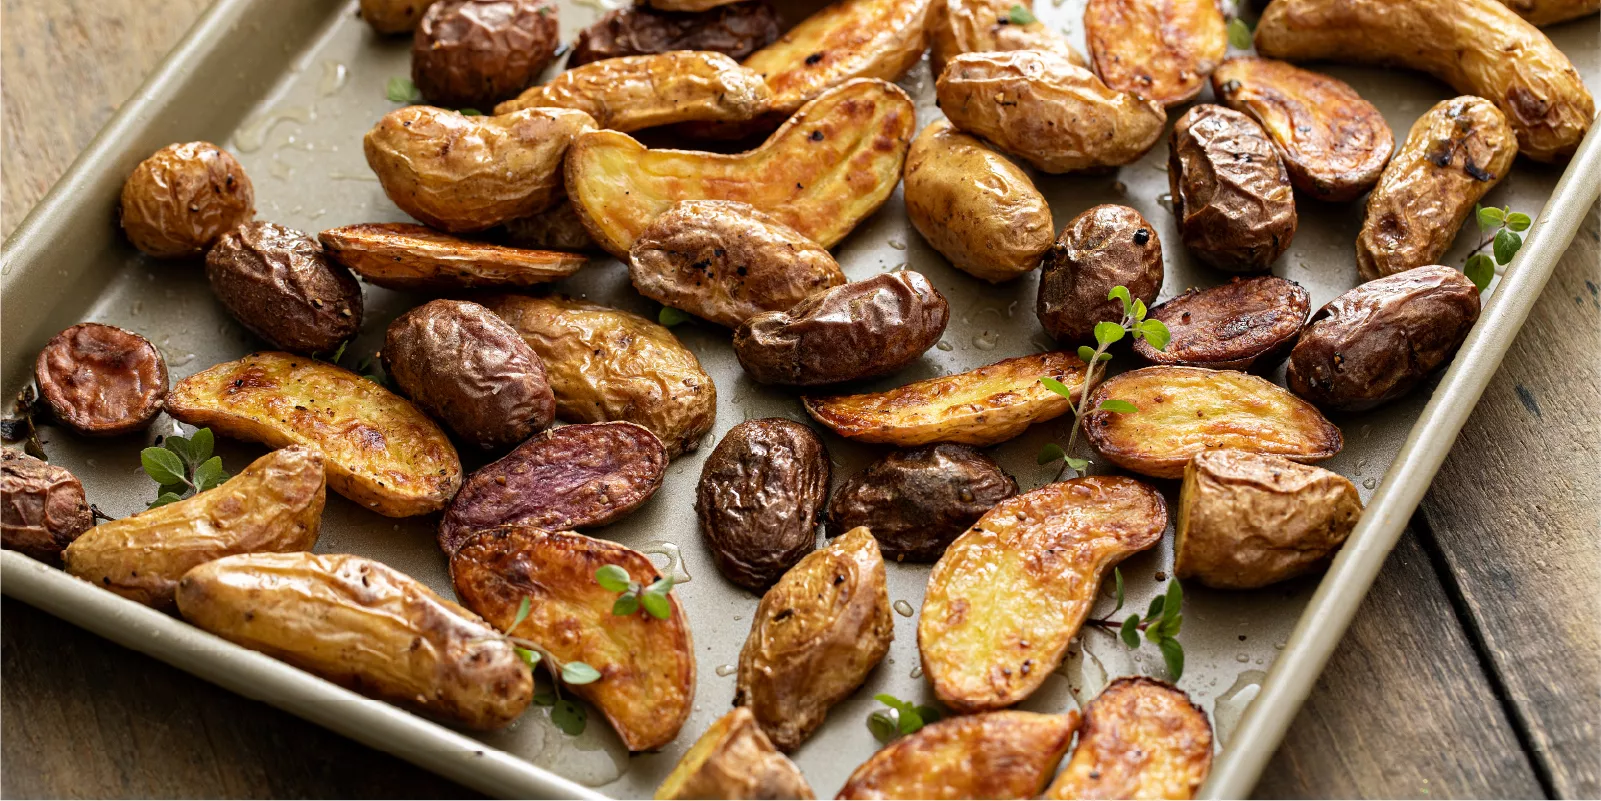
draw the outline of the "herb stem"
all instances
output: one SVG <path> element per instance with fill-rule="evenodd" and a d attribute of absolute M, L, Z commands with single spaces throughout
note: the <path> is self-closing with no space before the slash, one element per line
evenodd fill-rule
<path fill-rule="evenodd" d="M 1097 370 L 1104 371 L 1100 357 L 1109 349 L 1111 343 L 1098 341 L 1092 358 L 1087 367 L 1085 377 L 1081 383 L 1080 394 L 1074 413 L 1074 420 L 1064 452 L 1068 457 L 1072 456 L 1087 409 L 1088 402 L 1097 378 Z M 1135 321 L 1133 315 L 1125 314 L 1119 323 L 1126 332 Z M 1068 460 L 1064 457 L 1063 464 L 1053 481 L 1061 481 L 1063 476 L 1069 468 Z M 1082 474 L 1088 475 L 1087 465 Z"/>

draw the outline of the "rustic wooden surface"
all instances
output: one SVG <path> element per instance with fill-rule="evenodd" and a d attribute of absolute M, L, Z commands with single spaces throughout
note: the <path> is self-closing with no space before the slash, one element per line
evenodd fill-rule
<path fill-rule="evenodd" d="M 1424 506 L 1418 527 L 1400 543 L 1257 789 L 1261 797 L 1585 797 L 1600 794 L 1596 713 L 1601 698 L 1601 646 L 1592 590 L 1601 583 L 1601 557 L 1597 554 L 1598 380 L 1595 368 L 1601 300 L 1594 211 L 1469 424 Z M 9 599 L 0 610 L 0 796 L 147 797 L 451 797 L 471 792 L 409 765 L 100 639 Z M 203 9 L 208 0 L 4 0 L 1 98 L 4 143 L 0 235 L 9 233 Z"/>

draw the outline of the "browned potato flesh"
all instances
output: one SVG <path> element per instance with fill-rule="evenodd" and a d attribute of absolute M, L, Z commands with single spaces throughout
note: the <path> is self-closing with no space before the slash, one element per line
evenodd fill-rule
<path fill-rule="evenodd" d="M 414 30 L 423 15 L 436 0 L 360 0 L 359 11 L 361 18 L 369 23 L 376 32 L 382 34 L 408 33 Z"/>
<path fill-rule="evenodd" d="M 1298 221 L 1292 188 L 1284 162 L 1261 126 L 1244 114 L 1222 106 L 1205 104 L 1192 107 L 1175 123 L 1170 140 L 1168 172 L 1172 203 L 1184 246 L 1201 261 L 1218 269 L 1247 272 L 1265 271 L 1291 245 Z"/>
<path fill-rule="evenodd" d="M 347 269 L 331 262 L 319 242 L 306 233 L 263 221 L 249 222 L 223 235 L 206 254 L 206 274 L 213 293 L 235 319 L 274 348 L 307 355 L 332 352 L 359 332 L 363 316 L 363 298 L 360 286 Z"/>
<path fill-rule="evenodd" d="M 919 731 L 891 742 L 855 769 L 838 795 L 838 799 L 1029 799 L 1038 797 L 1045 788 L 1062 757 L 1068 750 L 1081 720 L 1077 710 L 1058 715 L 1006 710 L 956 717 L 926 725 Z"/>
<path fill-rule="evenodd" d="M 21 452 L 6 448 L 0 451 L 0 531 L 4 549 L 18 551 L 42 562 L 57 563 L 64 548 L 95 523 L 81 483 L 75 476 L 63 467 L 52 465 Z"/>
<path fill-rule="evenodd" d="M 1133 94 L 1173 107 L 1194 98 L 1227 51 L 1226 23 L 1218 0 L 1088 0 L 1084 14 L 1085 33 L 1094 70 L 1112 89 Z"/>
<path fill-rule="evenodd" d="M 1033 3 L 1029 0 L 1020 3 L 1013 0 L 936 0 L 929 19 L 932 75 L 937 78 L 951 59 L 964 53 L 1027 50 L 1048 51 L 1058 53 L 1077 66 L 1085 67 L 1089 65 L 1064 36 L 1036 18 L 1020 25 L 1014 16 L 1024 20 L 1029 17 L 1015 14 L 1011 9 L 1021 6 L 1032 16 Z"/>
<path fill-rule="evenodd" d="M 1596 13 L 1601 10 L 1601 0 L 1500 0 L 1512 11 L 1537 26 L 1545 26 L 1559 23 Z"/>
<path fill-rule="evenodd" d="M 168 145 L 140 163 L 127 179 L 120 194 L 120 215 L 123 231 L 138 249 L 154 257 L 167 258 L 199 255 L 222 235 L 255 216 L 253 186 L 234 156 L 206 141 Z"/>
<path fill-rule="evenodd" d="M 1017 481 L 990 457 L 969 446 L 945 443 L 887 454 L 845 480 L 833 495 L 828 514 L 828 533 L 835 537 L 861 526 L 872 531 L 887 559 L 931 562 L 937 560 L 947 546 L 996 504 L 1018 493 Z"/>
<path fill-rule="evenodd" d="M 573 274 L 587 264 L 587 257 L 575 253 L 507 247 L 450 236 L 421 225 L 402 223 L 370 223 L 325 230 L 318 237 L 330 256 L 372 284 L 396 290 L 427 291 L 526 287 L 550 282 Z"/>
<path fill-rule="evenodd" d="M 1088 209 L 1069 222 L 1043 260 L 1035 312 L 1047 333 L 1067 345 L 1094 342 L 1094 327 L 1098 322 L 1122 320 L 1122 303 L 1108 295 L 1116 287 L 1126 287 L 1131 298 L 1146 304 L 1153 304 L 1163 284 L 1164 270 L 1161 243 L 1155 228 L 1137 211 L 1127 206 L 1104 204 Z"/>
<path fill-rule="evenodd" d="M 1203 710 L 1171 684 L 1144 677 L 1123 677 L 1112 682 L 1085 710 L 1083 725 L 1071 758 L 1045 794 L 1047 799 L 1116 799 L 1135 798 L 1192 799 L 1210 770 L 1213 750 L 1212 727 Z"/>
<path fill-rule="evenodd" d="M 816 547 L 817 527 L 830 486 L 831 462 L 822 441 L 807 426 L 782 418 L 747 420 L 732 428 L 704 463 L 696 493 L 695 509 L 702 531 L 720 571 L 734 583 L 758 591 L 769 587 Z"/>
<path fill-rule="evenodd" d="M 152 343 L 136 333 L 100 323 L 79 323 L 52 337 L 35 359 L 35 377 L 41 398 L 56 420 L 80 435 L 98 437 L 128 434 L 148 427 L 166 406 L 168 371 L 164 358 Z"/>
<path fill-rule="evenodd" d="M 513 247 L 538 250 L 573 251 L 590 251 L 600 249 L 588 233 L 569 200 L 563 198 L 556 206 L 542 213 L 506 222 L 496 233 L 498 239 Z"/>
<path fill-rule="evenodd" d="M 488 110 L 497 102 L 513 96 L 537 80 L 541 72 L 550 64 L 560 43 L 559 6 L 552 0 L 441 0 L 431 3 L 415 30 L 410 71 L 415 86 L 430 103 L 453 108 L 472 107 Z"/>
<path fill-rule="evenodd" d="M 772 44 L 749 55 L 743 65 L 761 75 L 773 91 L 773 111 L 789 114 L 834 88 L 859 77 L 895 81 L 919 60 L 927 44 L 926 23 L 933 0 L 838 0 L 794 26 Z"/>
<path fill-rule="evenodd" d="M 749 708 L 741 706 L 718 718 L 684 755 L 658 788 L 654 797 L 660 801 L 696 801 L 700 799 L 814 799 L 815 795 L 798 768 L 785 756 L 776 750 L 756 722 Z"/>
<path fill-rule="evenodd" d="M 1256 276 L 1201 290 L 1194 289 L 1150 309 L 1149 318 L 1163 321 L 1172 337 L 1164 350 L 1159 351 L 1142 338 L 1134 343 L 1134 350 L 1151 363 L 1243 370 L 1258 369 L 1277 365 L 1294 345 L 1311 311 L 1309 292 L 1294 282 L 1274 276 Z"/>
<path fill-rule="evenodd" d="M 769 111 L 772 93 L 760 75 L 743 67 L 726 55 L 710 52 L 678 51 L 667 53 L 607 59 L 569 69 L 547 83 L 528 89 L 518 97 L 495 106 L 495 114 L 507 114 L 524 108 L 547 107 L 576 109 L 588 113 L 600 127 L 623 132 L 689 121 L 744 122 Z"/>

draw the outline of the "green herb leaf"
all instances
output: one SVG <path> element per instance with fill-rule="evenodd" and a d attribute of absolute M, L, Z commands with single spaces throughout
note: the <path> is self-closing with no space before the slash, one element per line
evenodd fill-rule
<path fill-rule="evenodd" d="M 1076 457 L 1066 456 L 1064 460 L 1068 467 L 1081 474 L 1088 468 L 1089 464 L 1088 460 Z"/>
<path fill-rule="evenodd" d="M 612 592 L 625 592 L 629 590 L 632 582 L 630 575 L 625 569 L 618 565 L 608 564 L 597 569 L 594 576 L 596 581 L 602 588 Z"/>
<path fill-rule="evenodd" d="M 638 595 L 634 591 L 630 590 L 620 595 L 614 603 L 612 610 L 613 616 L 625 616 L 634 614 L 640 607 L 640 600 Z"/>
<path fill-rule="evenodd" d="M 1496 235 L 1493 244 L 1493 249 L 1496 261 L 1502 265 L 1509 264 L 1523 243 L 1520 236 L 1503 227 Z"/>
<path fill-rule="evenodd" d="M 1165 596 L 1158 596 L 1152 599 L 1145 617 L 1145 622 L 1155 621 L 1162 615 L 1165 604 Z"/>
<path fill-rule="evenodd" d="M 1110 614 L 1115 614 L 1123 607 L 1125 599 L 1124 590 L 1125 590 L 1124 581 L 1119 568 L 1114 568 L 1115 593 L 1114 594 L 1116 605 Z"/>
<path fill-rule="evenodd" d="M 1094 335 L 1098 344 L 1103 348 L 1115 343 L 1122 339 L 1125 333 L 1125 329 L 1117 323 L 1103 321 L 1094 325 Z"/>
<path fill-rule="evenodd" d="M 1181 613 L 1183 593 L 1179 580 L 1173 579 L 1169 583 L 1163 599 L 1163 617 L 1169 619 L 1178 617 Z"/>
<path fill-rule="evenodd" d="M 1125 400 L 1117 399 L 1105 399 L 1098 406 L 1099 410 L 1117 413 L 1133 413 L 1138 411 L 1137 407 L 1133 404 Z"/>
<path fill-rule="evenodd" d="M 504 631 L 508 634 L 519 626 L 523 622 L 527 619 L 531 610 L 531 597 L 524 596 L 519 605 L 513 621 Z"/>
<path fill-rule="evenodd" d="M 884 693 L 874 694 L 874 699 L 898 711 L 902 708 L 910 706 L 907 702 L 902 701 L 894 696 Z"/>
<path fill-rule="evenodd" d="M 553 724 L 564 733 L 570 736 L 577 736 L 583 733 L 587 725 L 587 713 L 584 708 L 574 701 L 566 698 L 555 702 L 551 712 L 551 719 Z"/>
<path fill-rule="evenodd" d="M 1098 358 L 1098 361 L 1102 363 L 1112 360 L 1112 354 L 1108 353 L 1101 353 Z"/>
<path fill-rule="evenodd" d="M 1464 273 L 1474 284 L 1481 294 L 1488 287 L 1495 275 L 1495 268 L 1491 257 L 1483 253 L 1476 253 L 1469 257 L 1464 268 Z"/>
<path fill-rule="evenodd" d="M 1502 209 L 1493 207 L 1486 208 L 1481 206 L 1476 206 L 1475 213 L 1478 225 L 1482 229 L 1488 230 L 1500 226 L 1504 220 L 1504 214 Z"/>
<path fill-rule="evenodd" d="M 178 455 L 163 447 L 150 447 L 141 451 L 141 463 L 148 476 L 159 484 L 180 484 L 186 482 L 184 465 Z"/>
<path fill-rule="evenodd" d="M 1139 615 L 1130 615 L 1124 622 L 1120 628 L 1120 636 L 1124 644 L 1130 649 L 1137 649 L 1140 644 L 1140 633 L 1138 628 L 1139 620 Z"/>
<path fill-rule="evenodd" d="M 484 116 L 484 113 L 474 108 L 463 108 L 458 110 L 461 115 L 468 116 Z"/>
<path fill-rule="evenodd" d="M 1228 40 L 1231 46 L 1240 50 L 1250 50 L 1253 45 L 1252 29 L 1242 18 L 1236 17 L 1229 21 L 1227 28 Z"/>
<path fill-rule="evenodd" d="M 667 593 L 671 591 L 674 585 L 674 581 L 671 576 L 665 576 L 658 579 L 649 586 L 645 588 L 645 593 L 660 595 L 665 597 Z"/>
<path fill-rule="evenodd" d="M 1165 616 L 1157 625 L 1161 630 L 1162 637 L 1176 637 L 1180 632 L 1183 618 L 1182 614 L 1171 616 Z"/>
<path fill-rule="evenodd" d="M 537 706 L 550 707 L 555 705 L 557 699 L 551 691 L 545 690 L 534 693 L 532 699 L 532 703 Z"/>
<path fill-rule="evenodd" d="M 166 492 L 161 494 L 154 500 L 148 504 L 147 509 L 154 509 L 175 502 L 182 500 L 181 496 L 175 493 L 170 492 Z"/>
<path fill-rule="evenodd" d="M 1040 451 L 1036 458 L 1037 464 L 1044 465 L 1064 458 L 1066 454 L 1060 446 L 1055 443 L 1047 443 Z"/>
<path fill-rule="evenodd" d="M 646 613 L 659 620 L 667 620 L 671 615 L 671 604 L 665 593 L 646 592 L 641 598 Z"/>
<path fill-rule="evenodd" d="M 1113 299 L 1118 300 L 1122 303 L 1123 313 L 1125 317 L 1130 315 L 1132 311 L 1132 300 L 1131 295 L 1126 286 L 1119 285 L 1113 287 L 1108 294 L 1109 301 Z"/>
<path fill-rule="evenodd" d="M 542 658 L 541 654 L 537 651 L 530 649 L 518 648 L 514 648 L 514 651 L 531 670 L 538 665 Z"/>
<path fill-rule="evenodd" d="M 1505 223 L 1507 227 L 1516 232 L 1522 232 L 1529 228 L 1532 223 L 1532 219 L 1527 215 L 1520 212 L 1514 212 L 1505 216 Z"/>
<path fill-rule="evenodd" d="M 229 474 L 222 467 L 221 457 L 213 456 L 199 465 L 194 472 L 194 482 L 197 492 L 202 492 L 216 487 L 230 478 Z"/>
<path fill-rule="evenodd" d="M 163 439 L 162 447 L 176 454 L 184 465 L 186 470 L 192 469 L 205 460 L 203 457 L 197 458 L 192 442 L 185 437 L 174 435 Z"/>
<path fill-rule="evenodd" d="M 1141 337 L 1157 351 L 1164 351 L 1171 339 L 1171 334 L 1165 323 L 1158 319 L 1148 319 L 1140 322 L 1136 327 L 1137 336 Z"/>
<path fill-rule="evenodd" d="M 680 324 L 692 318 L 687 312 L 671 307 L 663 307 L 658 315 L 658 321 L 662 326 L 670 328 Z"/>
<path fill-rule="evenodd" d="M 1079 359 L 1087 364 L 1093 361 L 1096 357 L 1095 350 L 1087 346 L 1079 346 L 1077 352 Z"/>
<path fill-rule="evenodd" d="M 909 705 L 897 710 L 897 727 L 901 734 L 911 734 L 919 730 L 924 722 L 914 706 Z"/>
<path fill-rule="evenodd" d="M 925 726 L 937 722 L 944 717 L 937 709 L 924 705 L 918 705 L 915 710 Z"/>
<path fill-rule="evenodd" d="M 564 682 L 571 685 L 587 685 L 601 678 L 601 674 L 593 667 L 583 662 L 576 661 L 565 663 L 561 669 L 561 677 Z"/>
<path fill-rule="evenodd" d="M 1042 376 L 1039 380 L 1046 388 L 1063 397 L 1071 400 L 1073 397 L 1073 391 L 1059 380 L 1049 376 Z"/>
<path fill-rule="evenodd" d="M 895 714 L 889 710 L 879 709 L 871 713 L 867 720 L 867 726 L 873 735 L 880 743 L 887 744 L 897 738 L 900 734 Z"/>
<path fill-rule="evenodd" d="M 1174 682 L 1178 681 L 1182 677 L 1184 669 L 1184 650 L 1177 639 L 1168 638 L 1161 640 L 1158 644 L 1168 671 Z"/>
<path fill-rule="evenodd" d="M 1132 315 L 1136 321 L 1141 321 L 1145 320 L 1147 313 L 1147 309 L 1145 303 L 1139 299 L 1135 299 L 1133 303 Z"/>
<path fill-rule="evenodd" d="M 1033 24 L 1037 19 L 1030 9 L 1020 4 L 1015 4 L 1011 8 L 1008 14 L 1008 18 L 1012 24 L 1023 26 Z"/>
<path fill-rule="evenodd" d="M 214 434 L 209 428 L 199 428 L 189 439 L 191 450 L 195 457 L 197 463 L 203 462 L 211 457 L 214 449 Z"/>
<path fill-rule="evenodd" d="M 180 483 L 161 485 L 158 488 L 158 495 L 172 494 L 178 497 L 176 498 L 182 499 L 190 489 L 188 485 Z"/>
<path fill-rule="evenodd" d="M 395 76 L 388 79 L 386 86 L 386 96 L 391 102 L 413 104 L 421 101 L 421 95 L 412 81 L 406 77 Z"/>

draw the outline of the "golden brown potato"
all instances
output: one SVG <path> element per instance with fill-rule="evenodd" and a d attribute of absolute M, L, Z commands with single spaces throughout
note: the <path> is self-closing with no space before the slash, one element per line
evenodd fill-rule
<path fill-rule="evenodd" d="M 1050 352 L 1009 359 L 962 373 L 923 380 L 884 392 L 842 396 L 802 398 L 808 414 L 843 437 L 859 441 L 909 447 L 944 441 L 979 446 L 993 445 L 1018 436 L 1031 425 L 1058 417 L 1071 409 L 1073 403 L 1045 387 L 1038 379 L 1048 375 L 1077 391 L 1082 384 L 1087 366 L 1075 355 L 1064 352 Z"/>
<path fill-rule="evenodd" d="M 365 156 L 390 200 L 404 212 L 435 228 L 452 233 L 477 231 L 550 209 L 562 199 L 563 160 L 575 136 L 594 128 L 594 121 L 584 112 L 566 109 L 528 109 L 501 116 L 467 116 L 448 110 L 424 106 L 407 106 L 386 114 L 364 137 Z"/>
<path fill-rule="evenodd" d="M 19 551 L 41 562 L 57 564 L 62 551 L 95 522 L 81 482 L 69 470 L 9 448 L 4 448 L 0 453 L 0 543 L 4 549 Z"/>
<path fill-rule="evenodd" d="M 1022 170 L 972 136 L 955 130 L 943 119 L 928 126 L 913 142 L 906 159 L 904 195 L 907 215 L 924 239 L 960 270 L 993 283 L 1010 280 L 1033 270 L 1051 244 L 1054 227 L 1048 202 Z"/>
<path fill-rule="evenodd" d="M 1098 322 L 1122 320 L 1122 303 L 1108 295 L 1116 287 L 1126 287 L 1131 298 L 1145 304 L 1154 304 L 1164 279 L 1162 247 L 1155 228 L 1138 211 L 1125 205 L 1101 204 L 1084 211 L 1069 222 L 1042 261 L 1035 312 L 1047 334 L 1064 344 L 1075 345 L 1094 341 L 1094 327 Z"/>
<path fill-rule="evenodd" d="M 1168 173 L 1172 206 L 1179 225 L 1183 245 L 1199 260 L 1218 269 L 1243 272 L 1263 272 L 1291 245 L 1298 223 L 1293 191 L 1285 163 L 1261 126 L 1246 115 L 1220 105 L 1204 104 L 1190 107 L 1175 124 L 1170 137 Z"/>
<path fill-rule="evenodd" d="M 439 596 L 415 579 L 380 563 L 351 554 L 245 553 L 211 561 L 190 570 L 178 583 L 176 599 L 183 618 L 202 629 L 362 693 L 409 707 L 476 729 L 497 729 L 517 720 L 532 699 L 533 678 L 509 641 L 475 614 Z"/>
<path fill-rule="evenodd" d="M 1596 13 L 1601 10 L 1601 0 L 1500 0 L 1510 9 L 1536 26 L 1546 26 L 1574 19 Z"/>
<path fill-rule="evenodd" d="M 660 801 L 696 801 L 700 799 L 724 799 L 731 801 L 746 799 L 814 799 L 815 795 L 798 768 L 785 756 L 776 750 L 756 722 L 749 708 L 740 705 L 718 719 L 684 755 L 658 788 L 654 797 Z"/>
<path fill-rule="evenodd" d="M 1519 149 L 1506 118 L 1492 103 L 1478 97 L 1459 97 L 1438 103 L 1415 122 L 1405 143 L 1386 168 L 1367 201 L 1363 226 L 1357 237 L 1356 258 L 1361 277 L 1368 281 L 1438 262 L 1479 200 L 1507 174 Z"/>
<path fill-rule="evenodd" d="M 415 29 L 425 12 L 437 0 L 361 0 L 359 6 L 360 15 L 377 33 L 384 34 L 408 33 Z"/>
<path fill-rule="evenodd" d="M 1204 712 L 1186 694 L 1167 683 L 1144 677 L 1123 677 L 1115 680 L 1087 706 L 1078 742 L 1066 766 L 1047 791 L 1046 799 L 1192 799 L 1210 770 L 1213 748 L 1211 725 Z"/>
<path fill-rule="evenodd" d="M 812 101 L 754 150 L 733 155 L 647 148 L 631 137 L 614 131 L 593 131 L 578 137 L 566 162 L 567 184 L 575 209 L 598 245 L 624 259 L 634 241 L 655 218 L 680 200 L 708 199 L 742 201 L 770 215 L 826 249 L 831 247 L 886 201 L 900 179 L 905 154 L 915 127 L 915 109 L 909 97 L 898 86 L 878 80 L 860 80 L 843 84 Z"/>
<path fill-rule="evenodd" d="M 466 289 L 526 287 L 549 282 L 575 274 L 589 259 L 580 254 L 540 250 L 524 250 L 453 237 L 420 225 L 401 223 L 373 223 L 344 226 L 319 233 L 320 242 L 330 256 L 372 284 L 396 290 L 447 291 Z"/>
<path fill-rule="evenodd" d="M 763 597 L 753 617 L 751 633 L 741 651 L 736 682 L 735 706 L 749 706 L 755 719 L 777 748 L 787 752 L 799 746 L 823 721 L 830 707 L 849 696 L 888 652 L 894 628 L 882 557 L 876 542 L 867 528 L 858 528 L 801 559 Z"/>
<path fill-rule="evenodd" d="M 1058 53 L 1077 66 L 1088 67 L 1088 62 L 1062 35 L 1033 16 L 1031 0 L 935 0 L 929 19 L 932 75 L 937 78 L 951 59 L 964 53 L 1024 50 L 1038 50 Z M 1015 13 L 1012 9 L 1020 6 L 1030 13 L 1024 15 Z M 1029 19 L 1025 24 L 1019 24 L 1018 19 Z"/>
<path fill-rule="evenodd" d="M 329 363 L 279 352 L 261 352 L 207 369 L 180 381 L 167 398 L 167 412 L 178 420 L 228 436 L 280 447 L 299 444 L 317 449 L 324 455 L 328 487 L 379 514 L 394 517 L 417 516 L 442 509 L 461 485 L 462 470 L 458 454 L 440 427 L 407 401 L 374 382 Z"/>
<path fill-rule="evenodd" d="M 1056 52 L 1016 51 L 1003 53 L 968 53 L 952 59 L 937 81 L 936 92 L 940 108 L 956 128 L 978 136 L 1050 174 L 1127 164 L 1143 156 L 1159 139 L 1167 119 L 1161 104 L 1108 88 L 1098 77 Z"/>
<path fill-rule="evenodd" d="M 1492 101 L 1506 116 L 1517 134 L 1519 150 L 1538 161 L 1564 161 L 1574 152 L 1596 115 L 1593 97 L 1569 60 L 1544 34 L 1496 0 L 1414 0 L 1400 5 L 1386 0 L 1278 0 L 1265 11 L 1256 27 L 1255 44 L 1260 55 L 1294 61 L 1319 60 L 1394 65 L 1425 71 L 1462 92 Z"/>
<path fill-rule="evenodd" d="M 1284 456 L 1298 462 L 1314 462 L 1334 456 L 1344 446 L 1340 430 L 1309 404 L 1266 379 L 1234 371 L 1175 366 L 1154 366 L 1126 372 L 1100 383 L 1094 390 L 1083 426 L 1087 438 L 1101 455 L 1127 470 L 1159 478 L 1179 478 L 1193 455 L 1210 448 L 1229 448 Z M 1119 399 L 1133 404 L 1138 411 L 1126 413 L 1099 410 L 1103 400 Z"/>
<path fill-rule="evenodd" d="M 528 89 L 516 98 L 496 105 L 495 114 L 507 114 L 526 108 L 547 107 L 575 109 L 588 113 L 600 127 L 623 132 L 688 121 L 745 122 L 769 111 L 772 93 L 761 76 L 719 52 L 676 51 L 665 53 L 608 59 L 569 69 L 547 83 Z"/>
<path fill-rule="evenodd" d="M 163 258 L 201 255 L 220 235 L 252 219 L 255 213 L 253 187 L 247 175 L 232 155 L 207 141 L 168 145 L 140 163 L 124 183 L 120 198 L 121 225 L 131 242 L 144 253 Z"/>
<path fill-rule="evenodd" d="M 594 576 L 600 567 L 615 564 L 628 572 L 632 580 L 646 586 L 660 579 L 648 556 L 617 544 L 569 532 L 551 532 L 515 526 L 482 531 L 470 537 L 451 558 L 451 574 L 456 593 L 463 603 L 500 630 L 511 628 L 523 598 L 531 599 L 529 616 L 509 633 L 542 646 L 559 665 L 574 661 L 586 662 L 602 675 L 598 681 L 568 688 L 600 708 L 629 751 L 652 751 L 672 741 L 690 713 L 694 694 L 696 665 L 690 627 L 675 594 L 669 591 L 670 614 L 659 620 L 642 610 L 630 615 L 612 614 L 619 595 L 600 586 Z"/>
<path fill-rule="evenodd" d="M 1129 93 L 1172 107 L 1194 99 L 1227 51 L 1226 22 L 1218 0 L 1088 0 L 1084 14 L 1085 35 L 1095 73 L 1112 89 Z"/>
<path fill-rule="evenodd" d="M 481 302 L 517 329 L 543 362 L 557 403 L 557 417 L 563 421 L 590 423 L 617 420 L 636 423 L 661 439 L 670 458 L 694 450 L 715 421 L 716 387 L 695 356 L 664 327 L 633 314 L 582 301 L 561 297 L 538 298 L 508 295 L 485 299 Z"/>
<path fill-rule="evenodd" d="M 1035 691 L 1059 664 L 1095 601 L 1102 575 L 1127 557 L 1157 544 L 1168 522 L 1162 494 L 1133 478 L 1095 476 L 1054 483 L 998 503 L 948 548 L 931 572 L 918 624 L 918 642 L 923 669 L 939 699 L 956 711 L 966 713 L 998 709 L 1017 703 Z"/>
<path fill-rule="evenodd" d="M 797 24 L 772 44 L 747 56 L 743 65 L 761 75 L 773 92 L 773 112 L 789 114 L 829 91 L 855 79 L 866 78 L 896 81 L 920 59 L 927 43 L 926 24 L 933 0 L 838 0 Z M 814 112 L 813 118 L 823 120 L 826 115 Z"/>
<path fill-rule="evenodd" d="M 1039 797 L 1063 755 L 1067 752 L 1081 720 L 1077 710 L 1058 715 L 1006 710 L 954 717 L 924 726 L 921 730 L 891 742 L 855 769 L 838 795 L 838 799 L 1029 799 Z"/>

